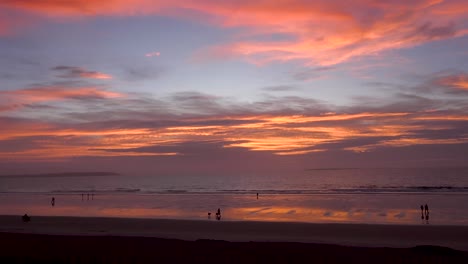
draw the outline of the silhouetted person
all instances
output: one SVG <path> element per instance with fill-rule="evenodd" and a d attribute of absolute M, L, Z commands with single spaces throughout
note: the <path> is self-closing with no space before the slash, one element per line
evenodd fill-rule
<path fill-rule="evenodd" d="M 219 207 L 216 214 L 216 219 L 219 220 L 221 219 L 221 211 Z"/>
<path fill-rule="evenodd" d="M 55 199 L 53 196 L 51 200 L 51 205 L 54 206 L 55 206 Z"/>
<path fill-rule="evenodd" d="M 257 195 L 257 200 L 259 196 L 259 193 L 255 194 Z"/>
<path fill-rule="evenodd" d="M 425 213 L 426 215 L 430 213 L 429 212 L 428 206 L 426 203 L 424 209 L 425 209 Z"/>
<path fill-rule="evenodd" d="M 212 218 L 211 217 L 211 212 L 208 212 L 208 219 Z"/>
<path fill-rule="evenodd" d="M 87 195 L 87 200 L 89 200 L 89 192 Z"/>
<path fill-rule="evenodd" d="M 22 217 L 22 221 L 24 222 L 28 222 L 32 219 L 26 214 L 25 213 Z"/>
<path fill-rule="evenodd" d="M 421 214 L 423 214 L 423 212 L 424 208 L 422 204 L 420 207 L 421 210 Z"/>

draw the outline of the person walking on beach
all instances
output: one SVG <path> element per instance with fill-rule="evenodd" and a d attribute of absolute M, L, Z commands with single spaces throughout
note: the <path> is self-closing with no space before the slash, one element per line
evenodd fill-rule
<path fill-rule="evenodd" d="M 259 193 L 256 194 L 258 200 L 259 197 Z"/>
<path fill-rule="evenodd" d="M 429 213 L 428 205 L 426 203 L 424 208 L 425 210 L 425 214 L 428 215 Z"/>
<path fill-rule="evenodd" d="M 51 205 L 54 206 L 55 204 L 55 199 L 53 196 L 51 200 Z"/>
<path fill-rule="evenodd" d="M 221 219 L 221 211 L 219 207 L 216 214 L 216 219 L 219 220 Z"/>

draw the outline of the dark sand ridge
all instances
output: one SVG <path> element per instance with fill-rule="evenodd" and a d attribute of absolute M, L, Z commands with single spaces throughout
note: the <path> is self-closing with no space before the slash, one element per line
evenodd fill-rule
<path fill-rule="evenodd" d="M 61 235 L 101 235 L 151 237 L 178 239 L 193 241 L 200 239 L 206 239 L 223 240 L 235 242 L 250 241 L 291 242 L 320 243 L 351 246 L 378 247 L 412 247 L 420 245 L 430 245 L 448 247 L 459 250 L 468 251 L 468 226 L 405 225 L 336 224 L 288 223 L 280 222 L 226 221 L 206 220 L 176 220 L 154 219 L 107 218 L 69 217 L 48 217 L 32 216 L 32 221 L 28 223 L 22 222 L 20 216 L 0 216 L 0 232 Z"/>
<path fill-rule="evenodd" d="M 334 224 L 317 224 L 295 223 L 207 221 L 105 218 L 49 217 L 33 217 L 31 222 L 24 224 L 19 216 L 0 216 L 0 263 L 425 263 L 468 263 L 468 252 L 430 245 L 438 245 L 467 250 L 468 226 L 427 226 Z M 225 242 L 227 241 L 246 241 L 244 242 Z M 394 248 L 381 247 L 389 246 Z"/>
<path fill-rule="evenodd" d="M 468 252 L 452 250 L 453 249 L 430 246 L 420 246 L 412 248 L 387 248 L 377 247 L 373 248 L 340 246 L 336 245 L 287 242 L 229 242 L 217 240 L 206 240 L 188 241 L 147 237 L 88 236 L 47 235 L 4 233 L 0 233 L 0 263 L 14 264 L 19 263 L 75 263 L 126 263 L 269 263 L 373 263 L 422 263 L 426 264 L 439 263 L 468 263 Z"/>

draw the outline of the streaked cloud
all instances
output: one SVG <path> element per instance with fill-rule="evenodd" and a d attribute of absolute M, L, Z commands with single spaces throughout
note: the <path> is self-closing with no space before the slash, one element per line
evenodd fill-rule
<path fill-rule="evenodd" d="M 293 78 L 300 81 L 307 81 L 322 78 L 324 77 L 324 72 L 328 71 L 333 69 L 333 67 L 319 67 L 310 69 L 309 68 L 303 69 L 293 74 Z"/>
<path fill-rule="evenodd" d="M 312 99 L 288 97 L 266 97 L 264 101 L 249 103 L 235 102 L 222 97 L 192 92 L 176 93 L 171 96 L 156 99 L 140 98 L 136 95 L 127 95 L 86 87 L 68 89 L 53 87 L 43 87 L 6 92 L 1 95 L 16 96 L 31 105 L 72 98 L 67 104 L 56 105 L 57 119 L 20 119 L 14 115 L 8 118 L 0 117 L 0 124 L 3 129 L 0 139 L 0 145 L 6 146 L 0 153 L 1 157 L 36 159 L 79 157 L 154 156 L 194 156 L 241 152 L 261 152 L 276 156 L 297 156 L 320 155 L 332 151 L 362 153 L 380 150 L 426 145 L 457 145 L 468 144 L 468 134 L 466 105 L 459 105 L 457 110 L 426 110 L 427 103 L 419 104 L 420 97 L 394 97 L 395 102 L 364 108 L 342 108 L 334 106 L 326 106 Z M 402 112 L 398 101 L 403 99 L 414 106 L 411 111 Z M 27 110 L 22 106 L 3 113 L 20 113 Z M 48 111 L 37 108 L 34 112 Z M 17 149 L 11 147 L 22 142 Z"/>
<path fill-rule="evenodd" d="M 177 1 L 125 0 L 91 1 L 80 0 L 62 1 L 5 0 L 0 2 L 0 36 L 21 32 L 23 26 L 47 27 L 44 32 L 50 34 L 50 39 L 36 33 L 19 37 L 5 38 L 13 56 L 24 57 L 36 63 L 26 67 L 13 59 L 5 62 L 0 74 L 7 83 L 0 92 L 0 158 L 38 160 L 107 157 L 154 157 L 181 160 L 200 166 L 196 161 L 204 160 L 203 166 L 213 166 L 210 157 L 228 161 L 264 157 L 266 166 L 280 160 L 305 160 L 324 156 L 357 157 L 362 154 L 371 159 L 374 153 L 391 153 L 395 150 L 434 147 L 433 156 L 443 156 L 446 149 L 462 151 L 468 145 L 467 104 L 468 79 L 461 56 L 459 64 L 430 66 L 434 73 L 408 81 L 398 75 L 404 72 L 402 60 L 385 58 L 393 51 L 464 36 L 468 34 L 464 1 L 399 0 L 390 2 L 361 0 L 349 4 L 339 0 L 293 1 Z M 195 36 L 184 31 L 186 23 L 177 23 L 178 34 L 147 36 L 146 21 L 134 19 L 120 20 L 130 16 L 154 16 L 173 17 L 159 20 L 164 34 L 173 19 L 200 22 L 195 28 L 205 30 L 195 42 L 171 44 L 173 39 L 184 40 Z M 226 59 L 242 60 L 258 65 L 280 62 L 289 63 L 255 70 L 237 62 L 223 64 L 224 75 L 218 75 L 218 64 L 200 67 L 186 62 L 187 53 L 199 60 Z M 122 41 L 123 45 L 103 51 L 113 41 L 120 38 L 120 30 L 130 30 L 134 26 L 143 27 L 130 40 L 134 45 Z M 76 38 L 78 44 L 63 37 L 63 31 L 75 27 L 87 18 L 92 20 Z M 373 73 L 363 90 L 350 75 L 366 78 L 369 71 Z M 161 56 L 158 46 L 172 56 L 163 60 L 143 59 Z M 97 81 L 116 78 L 107 84 L 115 87 L 96 85 Z M 99 34 L 96 44 L 86 45 L 95 32 Z M 68 43 L 65 50 L 56 53 L 55 47 Z M 170 66 L 171 74 L 155 81 Z M 419 51 L 410 50 L 414 58 L 421 59 Z M 32 39 L 23 47 L 15 47 L 25 39 Z M 437 67 L 458 68 L 440 72 Z M 256 94 L 254 85 L 262 86 L 260 94 Z M 93 54 L 97 57 L 84 57 L 80 54 Z M 283 73 L 293 77 L 284 80 Z M 126 27 L 114 27 L 120 22 Z M 330 102 L 317 98 L 332 98 Z M 422 67 L 414 72 L 427 71 Z M 387 67 L 384 72 L 376 67 Z M 309 87 L 306 81 L 315 81 Z"/>
<path fill-rule="evenodd" d="M 260 2 L 242 1 L 167 1 L 131 0 L 95 1 L 75 0 L 66 2 L 23 0 L 19 1 L 5 0 L 0 6 L 20 11 L 31 12 L 44 17 L 61 17 L 118 16 L 161 15 L 200 21 L 224 28 L 238 28 L 244 32 L 243 37 L 235 38 L 227 43 L 215 44 L 196 56 L 200 58 L 241 58 L 256 64 L 297 60 L 303 61 L 307 65 L 329 66 L 345 62 L 361 56 L 377 56 L 386 51 L 411 47 L 438 40 L 463 36 L 468 34 L 466 23 L 466 3 L 457 0 L 447 1 L 426 0 L 379 2 L 363 0 L 355 1 L 350 5 L 342 1 L 304 1 L 300 0 L 288 1 L 264 1 Z M 259 41 L 258 36 L 267 35 L 286 35 L 291 37 L 284 39 Z M 155 52 L 146 54 L 152 56 L 159 54 Z"/>
<path fill-rule="evenodd" d="M 80 78 L 99 79 L 111 79 L 112 77 L 111 75 L 95 71 L 90 71 L 80 67 L 70 66 L 56 66 L 51 69 L 59 73 L 58 76 L 64 78 Z"/>
<path fill-rule="evenodd" d="M 148 57 L 158 57 L 162 54 L 160 52 L 156 51 L 154 52 L 146 53 L 145 56 Z"/>
<path fill-rule="evenodd" d="M 455 88 L 457 89 L 468 90 L 468 74 L 466 73 L 458 73 L 460 74 L 449 75 L 437 78 L 435 81 L 435 83 L 443 86 Z"/>
<path fill-rule="evenodd" d="M 262 90 L 273 92 L 282 92 L 293 91 L 298 90 L 298 87 L 296 87 L 289 85 L 277 85 L 275 86 L 270 86 L 262 88 Z"/>
<path fill-rule="evenodd" d="M 42 87 L 36 87 L 17 90 L 5 91 L 0 91 L 0 112 L 5 111 L 11 111 L 19 108 L 23 108 L 25 105 L 32 104 L 36 104 L 44 102 L 57 101 L 68 99 L 82 100 L 95 99 L 116 98 L 124 96 L 124 94 L 113 92 L 97 87 L 75 87 L 53 86 L 44 86 Z"/>

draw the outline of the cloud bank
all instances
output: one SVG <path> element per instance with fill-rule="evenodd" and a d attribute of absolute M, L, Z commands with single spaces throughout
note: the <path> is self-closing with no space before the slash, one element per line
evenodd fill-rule
<path fill-rule="evenodd" d="M 211 0 L 191 1 L 112 0 L 106 1 L 91 1 L 79 0 L 65 1 L 6 0 L 0 3 L 0 7 L 22 14 L 22 18 L 27 21 L 29 13 L 50 19 L 83 18 L 99 16 L 142 16 L 155 15 L 176 17 L 211 24 L 218 27 L 240 29 L 242 33 L 239 37 L 233 37 L 231 42 L 214 44 L 196 55 L 197 59 L 203 60 L 217 58 L 241 58 L 256 64 L 263 64 L 279 61 L 299 60 L 308 65 L 328 66 L 342 63 L 363 56 L 377 56 L 387 51 L 415 46 L 434 41 L 468 35 L 468 26 L 465 21 L 467 12 L 466 3 L 460 0 L 440 1 L 427 0 L 382 2 L 365 0 L 353 1 L 353 5 L 342 1 L 325 0 L 309 1 L 298 0 L 290 1 L 215 1 Z M 4 14 L 0 18 L 0 33 L 6 34 L 13 30 L 11 25 L 16 21 Z M 269 40 L 259 40 L 265 35 L 278 36 Z"/>

